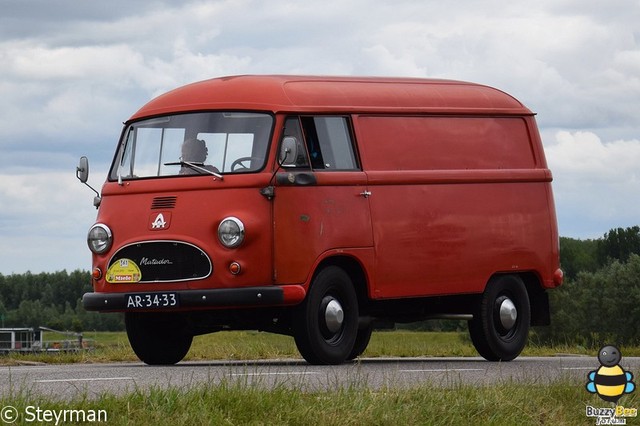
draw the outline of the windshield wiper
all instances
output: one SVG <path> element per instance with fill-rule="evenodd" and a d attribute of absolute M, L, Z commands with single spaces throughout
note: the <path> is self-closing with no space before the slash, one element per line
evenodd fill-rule
<path fill-rule="evenodd" d="M 224 179 L 223 175 L 215 172 L 204 167 L 204 163 L 200 162 L 191 162 L 182 160 L 182 161 L 164 163 L 165 166 L 177 165 L 189 167 L 197 171 L 205 174 L 209 174 L 221 180 L 225 180 Z"/>

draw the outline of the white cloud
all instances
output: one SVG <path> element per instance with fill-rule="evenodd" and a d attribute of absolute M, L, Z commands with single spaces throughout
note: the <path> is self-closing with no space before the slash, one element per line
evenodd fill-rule
<path fill-rule="evenodd" d="M 547 159 L 554 176 L 554 191 L 561 235 L 589 237 L 599 237 L 611 228 L 632 226 L 640 223 L 640 174 L 638 166 L 640 162 L 640 140 L 619 140 L 605 143 L 596 134 L 589 132 L 573 132 L 561 131 L 556 134 L 555 143 L 545 148 Z"/>
<path fill-rule="evenodd" d="M 120 78 L 128 77 L 128 73 L 124 72 L 140 67 L 143 58 L 126 45 L 67 47 L 51 47 L 40 45 L 31 45 L 24 43 L 16 45 L 10 45 L 5 51 L 10 60 L 5 65 L 5 73 L 27 80 L 59 80 L 82 79 L 90 77 L 98 81 L 112 80 L 121 82 L 113 77 Z"/>
<path fill-rule="evenodd" d="M 75 177 L 73 169 L 66 172 L 46 172 L 15 174 L 0 174 L 0 181 L 4 182 L 0 189 L 0 198 L 2 202 L 2 210 L 0 216 L 0 229 L 3 235 L 24 233 L 34 229 L 39 229 L 38 235 L 60 235 L 69 233 L 76 229 L 78 223 L 90 224 L 95 215 L 95 209 L 91 206 L 92 198 L 92 192 L 81 184 Z M 91 176 L 97 181 L 103 178 L 104 172 L 101 177 Z"/>
<path fill-rule="evenodd" d="M 96 216 L 96 210 L 92 205 L 93 193 L 76 180 L 73 169 L 66 172 L 47 172 L 12 174 L 0 174 L 0 203 L 3 207 L 0 211 L 0 273 L 20 273 L 30 270 L 34 272 L 62 270 L 90 269 L 91 258 L 85 241 L 86 233 Z M 92 181 L 100 179 L 93 176 Z M 98 171 L 103 177 L 105 172 Z"/>
<path fill-rule="evenodd" d="M 547 148 L 547 154 L 552 157 L 550 162 L 553 168 L 561 171 L 574 180 L 580 180 L 597 177 L 598 181 L 603 181 L 607 183 L 622 183 L 626 180 L 634 181 L 640 165 L 640 140 L 633 140 L 627 141 L 621 140 L 605 143 L 595 134 L 590 132 L 575 132 L 559 131 L 556 136 L 556 144 Z"/>

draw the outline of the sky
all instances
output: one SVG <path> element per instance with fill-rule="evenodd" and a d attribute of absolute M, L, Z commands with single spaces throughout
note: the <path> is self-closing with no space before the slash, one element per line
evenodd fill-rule
<path fill-rule="evenodd" d="M 553 177 L 560 236 L 584 239 L 601 238 L 609 229 L 640 225 L 640 0 L 539 0 L 535 2 L 491 0 L 459 0 L 455 2 L 415 0 L 314 0 L 144 1 L 0 0 L 0 274 L 90 270 L 91 260 L 85 236 L 96 217 L 92 192 L 75 179 L 75 168 L 81 155 L 90 157 L 90 184 L 99 189 L 104 181 L 124 121 L 149 100 L 173 88 L 199 80 L 236 74 L 294 74 L 402 76 L 464 80 L 493 86 L 510 93 L 535 112 Z"/>

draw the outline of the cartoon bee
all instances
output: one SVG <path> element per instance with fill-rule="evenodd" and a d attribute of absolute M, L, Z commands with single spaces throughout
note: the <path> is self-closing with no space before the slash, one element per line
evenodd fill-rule
<path fill-rule="evenodd" d="M 615 346 L 605 346 L 599 350 L 598 359 L 601 365 L 597 370 L 591 371 L 588 375 L 589 380 L 586 385 L 587 392 L 596 393 L 603 400 L 616 403 L 623 394 L 633 392 L 635 388 L 633 381 L 633 374 L 624 370 L 619 364 L 622 358 L 621 353 Z"/>

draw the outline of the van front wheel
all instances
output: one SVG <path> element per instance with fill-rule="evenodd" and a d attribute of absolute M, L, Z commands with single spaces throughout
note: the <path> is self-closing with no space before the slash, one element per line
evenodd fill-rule
<path fill-rule="evenodd" d="M 480 305 L 474 314 L 474 318 L 468 322 L 470 337 L 476 349 L 481 356 L 490 361 L 509 361 L 515 359 L 523 349 L 527 341 L 530 322 L 530 303 L 526 288 L 520 277 L 513 275 L 503 275 L 491 279 L 482 295 Z"/>
<path fill-rule="evenodd" d="M 193 336 L 184 331 L 184 320 L 183 316 L 172 314 L 128 312 L 125 315 L 125 323 L 128 339 L 133 350 L 140 360 L 149 365 L 172 365 L 182 360 L 191 347 Z"/>
<path fill-rule="evenodd" d="M 319 365 L 333 365 L 345 362 L 352 352 L 358 331 L 358 307 L 357 298 L 350 278 L 344 270 L 336 266 L 329 266 L 320 271 L 312 282 L 305 300 L 294 310 L 293 327 L 295 343 L 300 353 L 309 363 Z"/>

